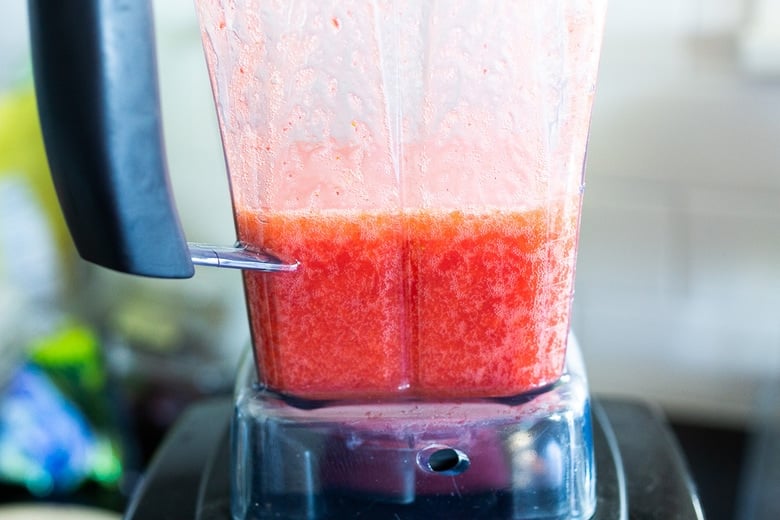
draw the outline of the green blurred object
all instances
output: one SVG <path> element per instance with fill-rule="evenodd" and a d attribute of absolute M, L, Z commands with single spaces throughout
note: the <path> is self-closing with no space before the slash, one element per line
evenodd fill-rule
<path fill-rule="evenodd" d="M 25 487 L 34 497 L 69 496 L 91 483 L 118 497 L 122 481 L 126 447 L 121 433 L 117 402 L 112 396 L 109 380 L 103 367 L 97 336 L 86 325 L 68 321 L 55 333 L 40 339 L 30 350 L 32 357 L 16 369 L 0 393 L 0 480 Z"/>
<path fill-rule="evenodd" d="M 85 326 L 77 323 L 70 323 L 52 335 L 38 340 L 31 348 L 31 361 L 42 369 L 62 393 L 81 410 L 95 433 L 97 441 L 93 454 L 90 478 L 103 485 L 116 485 L 122 475 L 122 466 L 123 452 L 120 432 L 117 426 L 120 420 L 116 412 L 117 407 L 108 384 L 108 378 L 102 361 L 99 341 L 94 332 Z"/>

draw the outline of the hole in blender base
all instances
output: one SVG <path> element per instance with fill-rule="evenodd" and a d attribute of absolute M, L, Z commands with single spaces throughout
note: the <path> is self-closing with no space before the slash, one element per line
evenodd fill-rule
<path fill-rule="evenodd" d="M 470 461 L 467 455 L 463 452 L 454 448 L 438 446 L 440 447 L 431 447 L 420 452 L 418 456 L 418 465 L 426 471 L 442 475 L 458 475 L 466 471 L 470 465 Z"/>

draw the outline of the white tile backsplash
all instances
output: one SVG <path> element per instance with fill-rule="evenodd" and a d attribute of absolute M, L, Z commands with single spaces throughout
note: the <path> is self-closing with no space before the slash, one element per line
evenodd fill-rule
<path fill-rule="evenodd" d="M 780 178 L 780 162 L 768 147 L 769 136 L 757 133 L 757 140 L 741 135 L 727 152 L 719 149 L 719 160 L 684 153 L 701 147 L 678 146 L 675 155 L 653 157 L 653 143 L 632 143 L 632 153 L 611 153 L 608 148 L 591 147 L 587 188 L 584 202 L 573 326 L 584 348 L 594 392 L 619 394 L 659 401 L 671 410 L 718 422 L 742 421 L 753 412 L 756 397 L 768 382 L 780 378 Z M 631 172 L 628 160 L 644 154 L 645 162 Z M 685 128 L 686 111 L 676 112 L 680 127 Z M 593 143 L 607 137 L 613 134 L 594 132 Z M 724 131 L 716 127 L 707 138 Z M 652 120 L 642 119 L 637 124 L 652 124 Z M 741 160 L 741 171 L 732 171 Z"/>
<path fill-rule="evenodd" d="M 641 20 L 638 0 L 611 4 L 591 133 L 577 275 L 573 326 L 583 347 L 594 392 L 645 397 L 675 411 L 715 421 L 742 421 L 755 410 L 757 396 L 770 381 L 780 380 L 780 82 L 776 77 L 747 74 L 740 39 L 752 23 L 749 8 L 766 9 L 765 2 L 685 0 L 676 4 L 643 2 Z"/>

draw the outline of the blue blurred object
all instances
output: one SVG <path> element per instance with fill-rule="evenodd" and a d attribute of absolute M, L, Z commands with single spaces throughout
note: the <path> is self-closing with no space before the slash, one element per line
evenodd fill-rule
<path fill-rule="evenodd" d="M 65 398 L 44 372 L 31 363 L 20 366 L 0 395 L 0 479 L 24 485 L 32 493 L 38 496 L 70 491 L 79 486 L 92 471 L 93 455 L 98 448 L 98 440 L 84 415 L 72 402 Z"/>

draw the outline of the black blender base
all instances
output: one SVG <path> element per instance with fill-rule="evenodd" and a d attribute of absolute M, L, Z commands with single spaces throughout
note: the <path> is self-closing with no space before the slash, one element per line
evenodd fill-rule
<path fill-rule="evenodd" d="M 703 518 L 696 491 L 677 443 L 659 411 L 647 404 L 596 398 L 593 402 L 593 428 L 596 469 L 597 508 L 592 520 L 652 520 L 659 519 L 690 520 Z M 196 404 L 180 419 L 155 456 L 125 515 L 125 520 L 171 520 L 175 519 L 230 520 L 230 459 L 229 426 L 234 404 L 230 398 Z M 341 495 L 328 502 L 329 518 L 350 518 L 361 512 L 360 518 L 387 519 L 480 519 L 480 508 L 469 508 L 469 500 L 448 501 L 438 497 L 429 501 L 417 501 L 413 511 L 405 511 L 402 505 L 377 503 L 357 498 L 347 501 Z M 484 505 L 486 500 L 493 501 L 500 507 L 501 501 L 510 501 L 509 497 L 497 495 L 490 497 L 474 497 L 474 504 Z M 495 520 L 495 508 L 489 518 Z M 304 499 L 290 496 L 291 501 Z"/>

